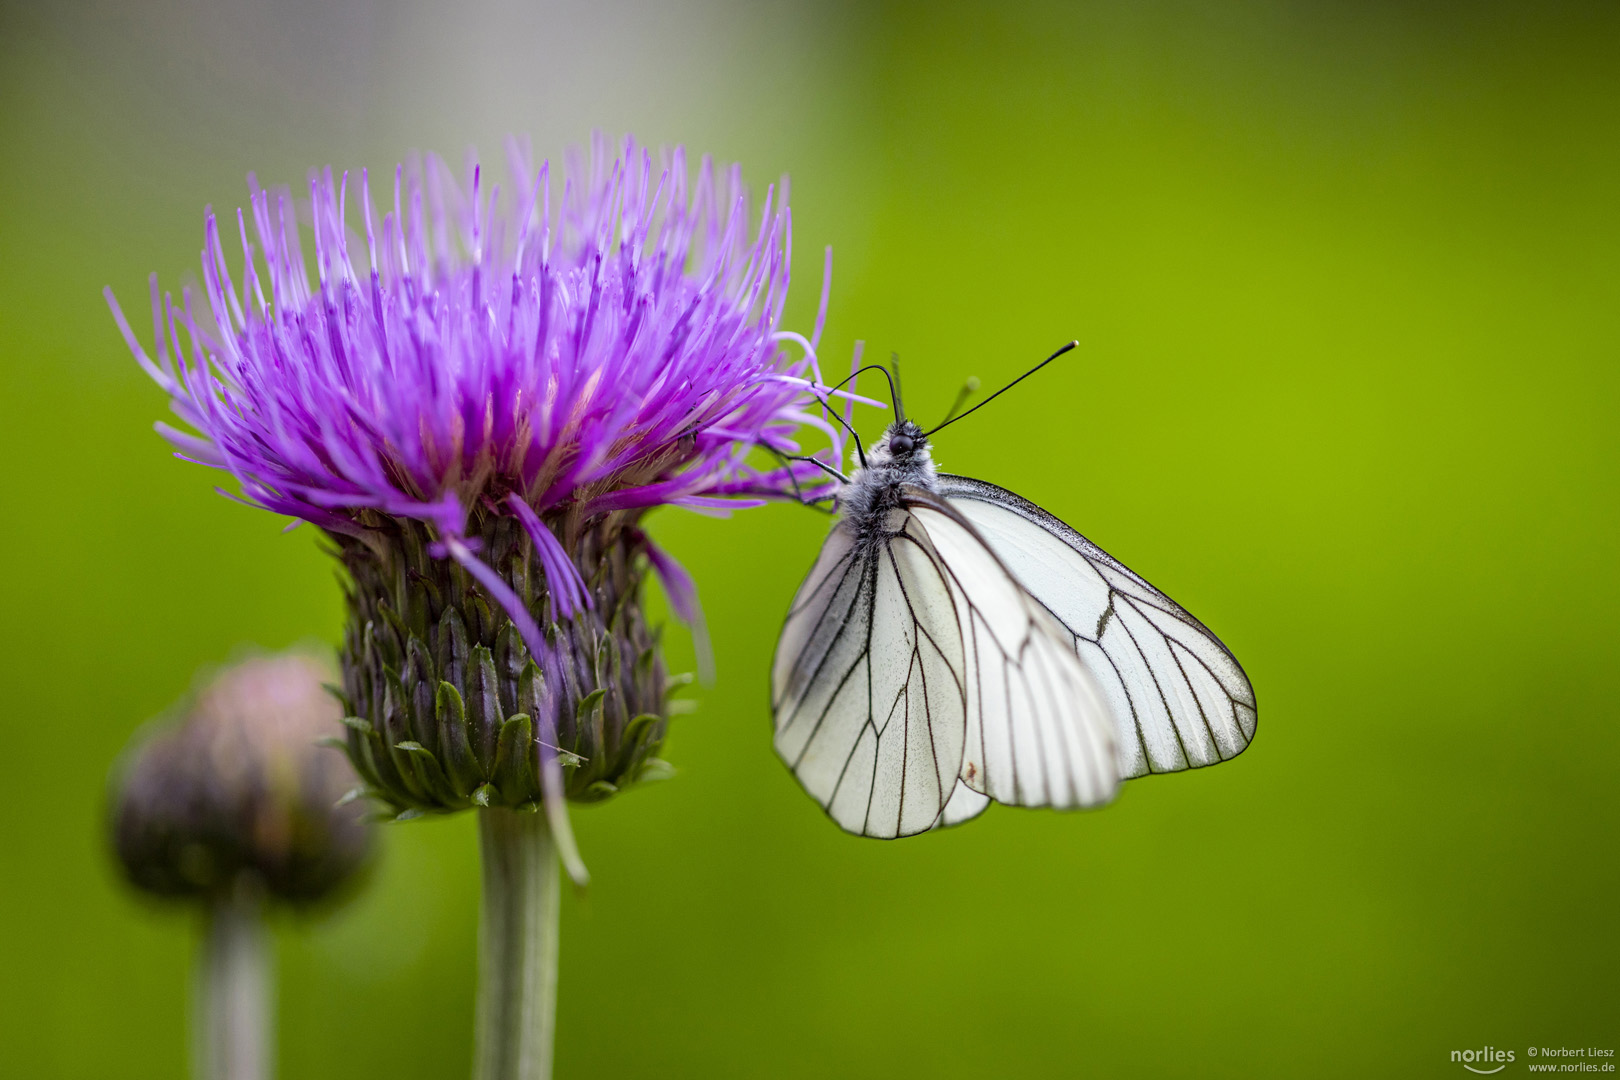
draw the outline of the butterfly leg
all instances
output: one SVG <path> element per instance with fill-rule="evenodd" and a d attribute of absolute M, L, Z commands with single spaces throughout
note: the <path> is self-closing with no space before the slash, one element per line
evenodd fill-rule
<path fill-rule="evenodd" d="M 827 494 L 810 498 L 806 498 L 795 475 L 790 471 L 789 475 L 797 501 L 802 505 L 829 515 L 837 512 L 831 505 L 824 507 L 818 504 L 835 500 L 835 494 Z M 780 451 L 767 447 L 774 456 L 783 461 L 784 465 L 789 461 L 802 461 L 811 463 L 844 483 L 848 483 L 848 478 L 832 467 L 812 456 L 784 454 Z"/>

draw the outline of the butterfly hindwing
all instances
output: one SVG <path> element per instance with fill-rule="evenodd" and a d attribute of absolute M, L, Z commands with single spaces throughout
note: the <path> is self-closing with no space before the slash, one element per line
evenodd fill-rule
<path fill-rule="evenodd" d="M 991 801 L 988 796 L 974 790 L 958 779 L 954 791 L 940 815 L 936 828 L 949 828 L 963 823 L 977 816 L 987 809 Z"/>
<path fill-rule="evenodd" d="M 773 705 L 777 750 L 812 797 L 847 831 L 876 837 L 906 836 L 934 827 L 955 789 L 962 758 L 966 701 L 963 644 L 946 571 L 922 527 L 904 510 L 893 510 L 883 519 L 881 536 L 859 546 L 845 523 L 835 527 L 790 609 L 773 666 Z"/>
<path fill-rule="evenodd" d="M 1257 729 L 1254 691 L 1237 660 L 1205 626 L 1161 592 L 1054 516 L 1009 491 L 981 481 L 941 474 L 938 478 L 939 493 L 962 515 L 1036 599 L 1067 630 L 1075 650 L 1107 697 L 1118 728 L 1121 774 L 1126 777 L 1197 767 L 1231 759 L 1247 747 Z"/>

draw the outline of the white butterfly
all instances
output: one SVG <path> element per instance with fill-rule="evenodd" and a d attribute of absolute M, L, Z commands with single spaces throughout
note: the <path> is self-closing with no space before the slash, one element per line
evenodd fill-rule
<path fill-rule="evenodd" d="M 778 643 L 771 679 L 776 749 L 812 797 L 848 832 L 890 839 L 974 818 L 992 802 L 1031 807 L 1090 808 L 1110 801 L 1123 779 L 1214 764 L 1237 756 L 1255 736 L 1255 694 L 1237 660 L 1200 621 L 1066 524 L 1019 496 L 983 481 L 937 473 L 920 425 L 902 419 L 889 426 L 838 495 L 840 517 L 795 598 Z"/>

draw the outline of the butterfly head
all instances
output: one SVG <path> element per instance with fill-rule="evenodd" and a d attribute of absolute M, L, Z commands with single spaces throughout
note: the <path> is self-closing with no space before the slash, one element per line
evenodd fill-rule
<path fill-rule="evenodd" d="M 888 427 L 872 450 L 873 457 L 884 458 L 897 464 L 905 464 L 918 459 L 926 460 L 928 456 L 928 441 L 920 426 L 912 420 L 900 420 Z"/>
<path fill-rule="evenodd" d="M 868 469 L 863 470 L 870 482 L 880 485 L 905 484 L 927 484 L 934 473 L 928 439 L 919 425 L 910 420 L 900 420 L 888 426 L 867 453 Z"/>

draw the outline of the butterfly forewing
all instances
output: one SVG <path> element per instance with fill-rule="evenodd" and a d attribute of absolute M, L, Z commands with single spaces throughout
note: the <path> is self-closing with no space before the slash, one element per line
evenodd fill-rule
<path fill-rule="evenodd" d="M 970 789 L 1008 805 L 1072 808 L 1101 805 L 1114 797 L 1119 779 L 1112 713 L 1102 691 L 1072 648 L 1072 636 L 1029 594 L 965 518 L 934 495 L 910 491 L 908 505 L 917 521 L 925 527 L 948 577 L 964 639 L 967 668 L 966 736 L 961 781 Z M 965 797 L 946 814 L 948 819 L 974 807 Z"/>
<path fill-rule="evenodd" d="M 925 532 L 908 512 L 895 509 L 884 519 L 881 537 L 858 547 L 847 525 L 836 526 L 796 599 L 783 631 L 773 671 L 776 748 L 809 793 L 848 831 L 882 838 L 909 835 L 929 829 L 938 821 L 954 789 L 962 758 L 965 706 L 963 643 L 944 567 Z"/>
<path fill-rule="evenodd" d="M 828 652 L 836 642 L 846 620 L 853 614 L 861 582 L 860 574 L 849 574 L 854 544 L 845 529 L 835 527 L 825 541 L 816 562 L 797 592 L 780 636 L 773 664 L 772 681 L 772 709 L 780 716 L 785 701 L 802 699 L 816 674 L 826 666 Z"/>
<path fill-rule="evenodd" d="M 1057 518 L 1011 492 L 978 480 L 942 475 L 938 477 L 940 495 L 964 517 L 1031 594 L 1066 629 L 1075 650 L 1108 701 L 1118 729 L 1121 774 L 1128 777 L 1212 764 L 1238 755 L 1255 736 L 1256 704 L 1251 684 L 1233 656 L 1206 627 L 1154 587 Z"/>

